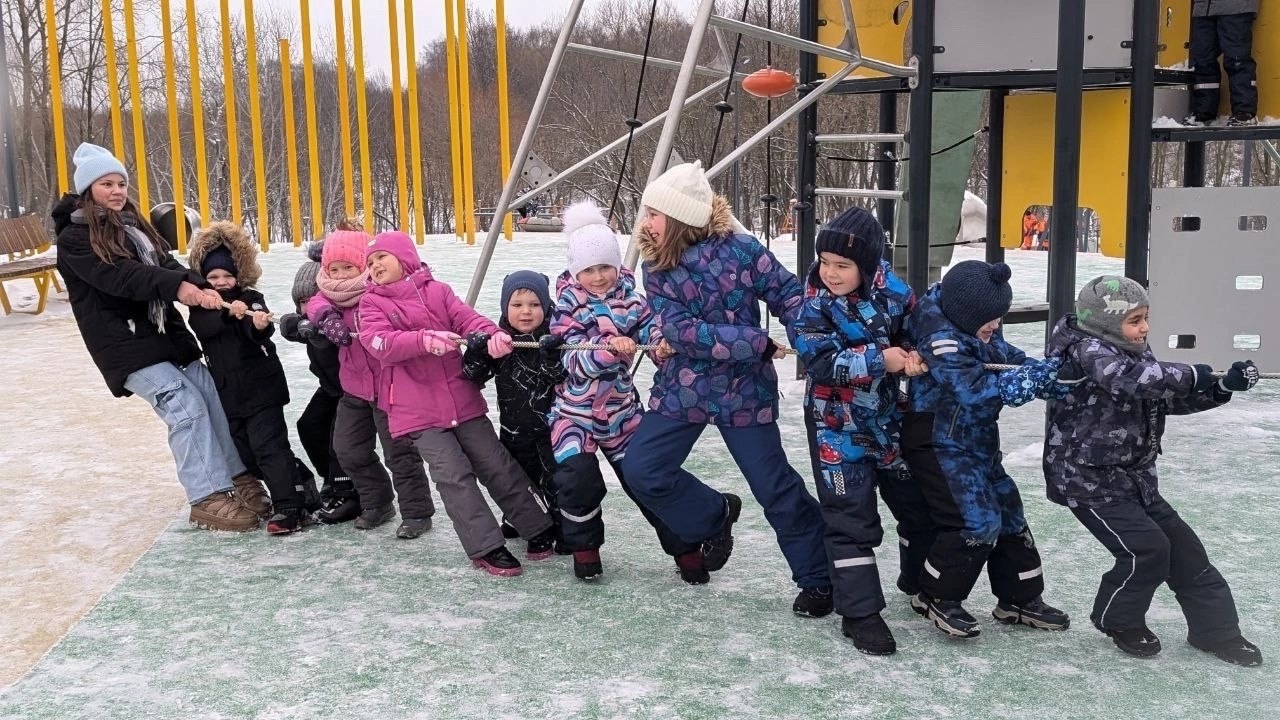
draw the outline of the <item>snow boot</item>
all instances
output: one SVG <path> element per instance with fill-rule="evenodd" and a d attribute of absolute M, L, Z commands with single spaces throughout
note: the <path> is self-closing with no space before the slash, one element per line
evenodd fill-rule
<path fill-rule="evenodd" d="M 472 560 L 473 567 L 482 569 L 492 575 L 503 577 L 514 577 L 522 574 L 522 567 L 519 561 L 509 551 L 505 546 L 500 546 L 481 557 Z"/>
<path fill-rule="evenodd" d="M 189 522 L 200 529 L 239 532 L 244 532 L 256 529 L 260 522 L 258 515 L 244 506 L 243 501 L 231 492 L 217 492 L 190 506 Z"/>
<path fill-rule="evenodd" d="M 429 530 L 432 525 L 432 521 L 430 517 L 422 518 L 403 519 L 401 524 L 396 532 L 396 537 L 403 539 L 414 539 L 419 537 Z"/>
<path fill-rule="evenodd" d="M 594 581 L 603 575 L 602 564 L 598 550 L 573 551 L 573 568 L 575 576 L 579 579 L 585 581 Z"/>
<path fill-rule="evenodd" d="M 968 639 L 976 637 L 980 634 L 980 627 L 976 619 L 964 609 L 960 602 L 935 599 L 922 592 L 912 598 L 912 605 L 916 612 L 930 620 L 943 632 L 953 637 Z"/>
<path fill-rule="evenodd" d="M 843 617 L 841 625 L 842 634 L 852 640 L 855 648 L 866 654 L 879 656 L 890 655 L 896 653 L 896 642 L 890 630 L 879 613 L 860 618 Z"/>
<path fill-rule="evenodd" d="M 693 585 L 707 584 L 711 577 L 703 564 L 703 558 L 701 550 L 694 550 L 674 557 L 681 579 L 688 584 Z"/>
<path fill-rule="evenodd" d="M 720 531 L 716 534 L 702 543 L 703 564 L 705 569 L 710 572 L 718 571 L 725 566 L 733 550 L 733 541 L 732 528 L 739 518 L 742 505 L 741 499 L 736 495 L 728 493 L 723 493 L 727 508 L 726 518 Z"/>
<path fill-rule="evenodd" d="M 798 616 L 813 618 L 821 618 L 833 613 L 833 596 L 831 588 L 802 588 L 793 603 L 793 612 Z"/>
<path fill-rule="evenodd" d="M 1037 597 L 1021 605 L 1001 600 L 992 612 L 993 617 L 1000 622 L 1006 624 L 1022 624 L 1039 629 L 1050 630 L 1067 630 L 1070 624 L 1068 614 L 1044 603 L 1041 597 Z"/>
<path fill-rule="evenodd" d="M 1226 662 L 1247 667 L 1260 666 L 1263 661 L 1261 652 L 1259 648 L 1241 636 L 1236 636 L 1235 638 L 1212 644 L 1199 644 L 1195 642 L 1190 643 L 1193 647 L 1211 653 L 1220 659 Z"/>
<path fill-rule="evenodd" d="M 261 480 L 246 472 L 232 479 L 235 494 L 243 505 L 261 518 L 266 518 L 272 515 L 272 505 L 271 500 L 264 487 Z"/>
<path fill-rule="evenodd" d="M 271 535 L 287 535 L 301 530 L 315 522 L 311 514 L 302 508 L 283 508 L 277 510 L 267 522 L 266 527 L 266 532 Z"/>
<path fill-rule="evenodd" d="M 355 518 L 355 529 L 366 530 L 378 527 L 390 521 L 396 517 L 396 511 L 391 505 L 379 508 L 367 508 L 362 511 L 359 517 Z"/>
<path fill-rule="evenodd" d="M 353 484 L 349 478 L 337 478 L 332 484 L 330 496 L 325 505 L 317 514 L 317 518 L 324 524 L 337 524 L 351 521 L 357 518 L 362 512 L 361 504 Z"/>
<path fill-rule="evenodd" d="M 1146 658 L 1153 657 L 1161 651 L 1162 647 L 1159 638 L 1145 625 L 1125 630 L 1115 630 L 1104 628 L 1094 619 L 1093 623 L 1096 628 L 1111 638 L 1116 646 L 1124 652 L 1136 657 Z"/>
<path fill-rule="evenodd" d="M 554 528 L 550 528 L 528 540 L 526 552 L 526 559 L 533 561 L 538 561 L 546 559 L 555 554 L 555 537 Z"/>

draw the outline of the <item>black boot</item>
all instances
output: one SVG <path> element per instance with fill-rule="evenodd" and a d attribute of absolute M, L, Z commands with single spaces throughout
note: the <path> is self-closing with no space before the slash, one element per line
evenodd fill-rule
<path fill-rule="evenodd" d="M 801 617 L 822 618 L 833 612 L 833 597 L 831 588 L 802 588 L 793 603 L 793 612 Z"/>
<path fill-rule="evenodd" d="M 337 524 L 351 521 L 357 518 L 362 512 L 362 507 L 352 482 L 348 479 L 336 479 L 332 484 L 331 496 L 317 516 L 322 523 L 329 524 Z"/>
<path fill-rule="evenodd" d="M 959 601 L 938 600 L 922 592 L 912 598 L 913 608 L 920 614 L 933 622 L 938 629 L 953 637 L 968 639 L 976 637 L 980 634 L 980 627 L 976 619 L 964 609 Z"/>
<path fill-rule="evenodd" d="M 677 555 L 674 559 L 682 580 L 688 584 L 695 585 L 705 584 L 709 582 L 710 576 L 703 564 L 703 557 L 700 549 Z"/>
<path fill-rule="evenodd" d="M 738 496 L 728 493 L 722 493 L 726 502 L 727 512 L 723 526 L 718 533 L 702 542 L 702 550 L 705 569 L 712 572 L 722 569 L 727 562 L 733 550 L 733 541 L 732 528 L 739 518 L 742 504 L 741 500 Z"/>
<path fill-rule="evenodd" d="M 1162 647 L 1159 639 L 1145 624 L 1137 628 L 1122 630 L 1115 630 L 1104 628 L 1094 619 L 1093 624 L 1102 632 L 1111 638 L 1116 646 L 1127 654 L 1144 658 L 1153 657 L 1161 651 Z"/>
<path fill-rule="evenodd" d="M 896 642 L 890 630 L 879 613 L 861 618 L 843 617 L 842 622 L 842 633 L 853 641 L 855 648 L 866 654 L 880 656 L 894 654 L 896 650 Z"/>
<path fill-rule="evenodd" d="M 1022 624 L 1039 629 L 1052 630 L 1067 630 L 1070 624 L 1068 614 L 1044 603 L 1041 597 L 1037 597 L 1025 603 L 1019 604 L 1003 601 L 999 601 L 996 607 L 992 612 L 994 618 L 1004 624 Z"/>
<path fill-rule="evenodd" d="M 1259 648 L 1241 636 L 1236 637 L 1222 642 L 1210 644 L 1199 644 L 1195 642 L 1190 642 L 1194 647 L 1211 653 L 1223 661 L 1247 667 L 1260 666 L 1263 661 L 1261 652 Z"/>
<path fill-rule="evenodd" d="M 301 508 L 276 508 L 275 512 L 266 524 L 266 533 L 273 535 L 287 535 L 301 530 L 315 522 L 309 512 Z"/>

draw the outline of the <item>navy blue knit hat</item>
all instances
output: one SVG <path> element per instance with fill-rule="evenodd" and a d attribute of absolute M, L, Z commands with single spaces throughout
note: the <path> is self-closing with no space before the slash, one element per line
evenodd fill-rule
<path fill-rule="evenodd" d="M 1011 307 L 1012 291 L 1008 281 L 1011 275 L 1010 268 L 1004 263 L 989 264 L 981 261 L 971 260 L 956 264 L 942 277 L 940 307 L 944 315 L 961 331 L 975 336 L 978 329 L 992 320 L 1003 317 Z"/>
<path fill-rule="evenodd" d="M 502 284 L 500 300 L 501 304 L 501 320 L 507 321 L 506 312 L 511 297 L 517 290 L 524 289 L 531 291 L 536 295 L 544 309 L 544 315 L 549 319 L 552 305 L 549 290 L 549 280 L 546 275 L 530 270 L 520 270 L 506 276 Z"/>
<path fill-rule="evenodd" d="M 239 276 L 231 251 L 222 244 L 208 252 L 201 262 L 199 271 L 202 276 L 206 276 L 215 269 L 221 269 L 233 276 Z"/>
<path fill-rule="evenodd" d="M 851 207 L 818 229 L 815 246 L 816 253 L 830 252 L 853 261 L 857 265 L 863 280 L 863 287 L 869 287 L 879 269 L 885 242 L 885 231 L 877 220 L 867 211 L 859 207 Z"/>

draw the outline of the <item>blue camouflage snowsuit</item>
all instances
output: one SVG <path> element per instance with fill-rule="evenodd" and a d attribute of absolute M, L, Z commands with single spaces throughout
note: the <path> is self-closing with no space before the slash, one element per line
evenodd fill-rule
<path fill-rule="evenodd" d="M 916 300 L 911 290 L 883 260 L 869 299 L 832 295 L 818 276 L 818 263 L 814 263 L 807 276 L 805 302 L 796 321 L 789 329 L 790 338 L 806 369 L 805 422 L 818 498 L 826 524 L 825 543 L 833 586 L 836 613 L 856 619 L 880 612 L 886 606 L 873 551 L 884 537 L 875 494 L 876 485 L 898 523 L 901 567 L 898 586 L 913 594 L 924 559 L 935 533 L 926 502 L 899 457 L 898 434 L 902 411 L 897 375 L 886 374 L 881 350 L 904 344 L 904 323 Z"/>
<path fill-rule="evenodd" d="M 1001 374 L 983 369 L 986 363 L 1019 365 L 1041 362 L 1028 359 L 1023 351 L 1005 341 L 1001 329 L 987 343 L 955 327 L 943 314 L 938 302 L 942 288 L 936 283 L 919 303 L 911 317 L 910 332 L 920 356 L 929 367 L 929 372 L 911 380 L 909 408 L 901 429 L 902 454 L 927 501 L 939 532 L 925 561 L 918 583 L 921 590 L 938 600 L 963 601 L 971 591 L 985 562 L 994 595 L 1003 601 L 1020 605 L 1039 596 L 1044 588 L 1040 558 L 1024 516 L 1023 506 L 1016 484 L 1003 468 L 998 422 L 1000 412 L 1010 398 L 1002 393 Z"/>

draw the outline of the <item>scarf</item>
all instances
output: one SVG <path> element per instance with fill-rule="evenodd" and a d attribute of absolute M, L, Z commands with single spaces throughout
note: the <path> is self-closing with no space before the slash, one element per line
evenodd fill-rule
<path fill-rule="evenodd" d="M 158 267 L 160 263 L 155 246 L 149 237 L 137 227 L 138 219 L 133 212 L 122 211 L 117 214 L 138 260 L 147 266 Z M 159 299 L 148 300 L 148 318 L 156 327 L 159 334 L 165 334 L 165 312 L 169 302 Z M 89 224 L 82 208 L 73 211 L 71 218 L 72 222 L 85 225 Z M 97 208 L 96 213 L 99 218 L 106 217 L 107 211 L 102 208 Z"/>
<path fill-rule="evenodd" d="M 332 279 L 322 267 L 316 278 L 317 287 L 324 296 L 339 307 L 347 308 L 356 306 L 366 289 L 366 283 L 367 271 L 354 278 L 346 280 Z"/>

